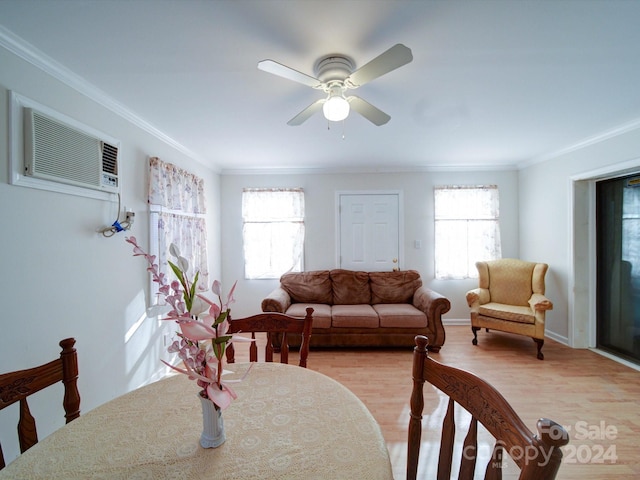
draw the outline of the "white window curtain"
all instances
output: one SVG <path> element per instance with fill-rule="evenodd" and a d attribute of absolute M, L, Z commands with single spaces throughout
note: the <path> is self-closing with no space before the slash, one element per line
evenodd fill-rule
<path fill-rule="evenodd" d="M 499 221 L 499 195 L 497 185 L 487 186 L 438 186 L 434 187 L 435 223 L 435 278 L 440 279 L 452 279 L 477 278 L 476 261 L 497 259 L 501 257 L 501 247 Z"/>
<path fill-rule="evenodd" d="M 206 203 L 204 193 L 204 180 L 172 164 L 163 162 L 158 157 L 150 157 L 149 191 L 148 202 L 150 206 L 150 253 L 157 256 L 160 271 L 172 279 L 173 275 L 166 261 L 171 260 L 169 249 L 171 243 L 178 245 L 181 255 L 189 261 L 189 273 L 192 278 L 199 271 L 198 289 L 203 290 L 208 289 L 209 281 L 207 250 L 206 221 L 204 215 L 206 211 Z M 157 285 L 152 282 L 152 292 L 157 293 Z"/>
<path fill-rule="evenodd" d="M 304 222 L 304 191 L 300 188 L 245 188 L 243 192 L 242 202 L 245 278 L 252 279 L 278 278 L 287 271 L 303 271 L 303 250 L 305 229 Z"/>

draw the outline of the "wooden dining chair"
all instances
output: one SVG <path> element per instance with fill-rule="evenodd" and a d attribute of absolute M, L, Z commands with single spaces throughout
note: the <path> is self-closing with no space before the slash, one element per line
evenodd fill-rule
<path fill-rule="evenodd" d="M 297 334 L 301 336 L 299 355 L 299 366 L 306 367 L 309 350 L 309 344 L 311 335 L 314 309 L 309 307 L 304 318 L 290 316 L 282 313 L 266 312 L 240 319 L 230 319 L 228 333 L 251 333 L 251 338 L 255 340 L 255 333 L 262 332 L 268 334 L 265 349 L 265 361 L 272 362 L 274 353 L 279 347 L 281 363 L 288 363 L 289 345 L 289 334 Z M 235 353 L 233 343 L 230 343 L 226 349 L 227 363 L 235 363 Z M 258 362 L 258 348 L 254 340 L 250 346 L 250 362 Z"/>
<path fill-rule="evenodd" d="M 64 385 L 63 405 L 67 424 L 80 415 L 80 397 L 77 387 L 78 369 L 77 356 L 74 338 L 67 338 L 58 343 L 63 348 L 59 358 L 43 365 L 23 370 L 0 374 L 0 410 L 19 401 L 19 410 L 18 435 L 21 454 L 38 442 L 35 420 L 30 411 L 27 401 L 27 397 L 45 388 L 60 382 Z M 5 461 L 0 444 L 0 469 L 5 468 Z"/>
<path fill-rule="evenodd" d="M 494 437 L 495 442 L 491 456 L 486 466 L 484 479 L 502 479 L 503 455 L 505 451 L 520 469 L 519 480 L 551 480 L 555 478 L 562 459 L 561 447 L 569 442 L 568 434 L 562 426 L 548 419 L 540 419 L 537 423 L 538 435 L 534 435 L 527 427 L 502 395 L 492 386 L 472 373 L 439 363 L 428 356 L 427 348 L 428 340 L 426 336 L 416 336 L 413 358 L 413 387 L 410 403 L 410 417 L 408 433 L 407 479 L 416 480 L 422 432 L 422 416 L 424 405 L 423 388 L 426 381 L 448 396 L 448 405 L 442 426 L 437 478 L 449 480 L 451 475 L 456 424 L 454 417 L 454 403 L 458 404 L 471 414 L 470 425 L 463 442 L 458 479 L 464 480 L 474 478 L 478 448 L 478 421 Z"/>

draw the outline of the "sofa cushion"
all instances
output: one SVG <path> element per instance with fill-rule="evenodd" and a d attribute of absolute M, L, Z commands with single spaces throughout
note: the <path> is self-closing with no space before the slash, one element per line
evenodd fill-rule
<path fill-rule="evenodd" d="M 411 303 L 414 293 L 422 284 L 419 273 L 414 270 L 409 270 L 405 271 L 379 272 L 369 272 L 372 299 L 371 304 L 407 303 Z"/>
<path fill-rule="evenodd" d="M 329 304 L 333 304 L 331 280 L 329 274 L 329 270 L 323 270 L 321 271 L 314 271 L 284 274 L 280 280 L 282 288 L 289 293 L 293 303 L 306 303 Z"/>
<path fill-rule="evenodd" d="M 379 317 L 380 327 L 415 328 L 423 328 L 427 327 L 428 320 L 426 315 L 412 305 L 407 303 L 400 304 L 377 304 L 373 305 L 374 310 L 376 311 Z"/>
<path fill-rule="evenodd" d="M 335 305 L 331 307 L 332 317 L 332 327 L 369 328 L 379 328 L 379 319 L 378 315 L 371 305 L 365 304 L 360 304 L 358 305 Z"/>
<path fill-rule="evenodd" d="M 330 276 L 332 283 L 333 305 L 358 304 L 370 304 L 371 300 L 371 295 L 369 283 L 369 275 L 367 272 L 346 270 L 342 269 L 336 269 L 330 271 Z"/>
<path fill-rule="evenodd" d="M 530 307 L 507 305 L 492 302 L 479 306 L 478 313 L 483 316 L 520 323 L 531 324 L 535 324 L 535 317 L 533 312 Z"/>
<path fill-rule="evenodd" d="M 309 307 L 314 308 L 312 328 L 331 328 L 331 306 L 326 304 L 293 303 L 287 310 L 285 314 L 292 316 L 301 318 L 306 316 L 306 308 Z"/>

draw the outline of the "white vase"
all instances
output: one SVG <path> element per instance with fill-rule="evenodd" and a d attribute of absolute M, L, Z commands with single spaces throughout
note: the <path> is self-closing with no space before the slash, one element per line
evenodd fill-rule
<path fill-rule="evenodd" d="M 223 444 L 226 439 L 224 425 L 221 410 L 215 407 L 215 404 L 207 398 L 205 398 L 198 394 L 201 402 L 203 414 L 203 430 L 200 439 L 200 445 L 204 448 L 214 448 Z"/>

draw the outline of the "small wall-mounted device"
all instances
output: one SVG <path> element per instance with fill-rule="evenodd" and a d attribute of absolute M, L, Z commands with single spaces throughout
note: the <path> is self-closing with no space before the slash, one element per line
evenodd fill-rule
<path fill-rule="evenodd" d="M 125 219 L 122 221 L 120 221 L 120 204 L 118 204 L 118 217 L 111 225 L 111 226 L 100 229 L 99 233 L 106 237 L 110 237 L 114 235 L 119 232 L 124 231 L 130 230 L 133 225 L 134 221 L 135 214 L 133 211 L 125 209 Z"/>

